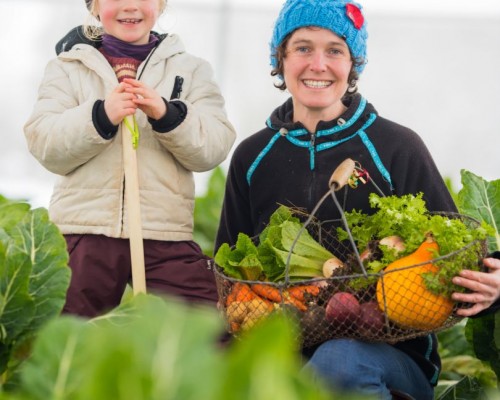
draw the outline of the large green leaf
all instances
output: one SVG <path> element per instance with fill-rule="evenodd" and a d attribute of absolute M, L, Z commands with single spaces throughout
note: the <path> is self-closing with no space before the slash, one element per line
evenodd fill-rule
<path fill-rule="evenodd" d="M 490 240 L 489 249 L 492 251 L 500 249 L 500 179 L 492 181 L 488 181 L 466 170 L 461 170 L 461 178 L 463 187 L 458 194 L 458 207 L 461 213 L 465 214 L 484 222 L 490 225 L 495 230 L 495 237 Z"/>
<path fill-rule="evenodd" d="M 41 330 L 33 349 L 33 355 L 22 368 L 22 389 L 15 393 L 28 400 L 62 399 L 83 400 L 200 400 L 325 400 L 331 398 L 354 399 L 367 398 L 328 393 L 322 383 L 314 380 L 309 373 L 301 370 L 297 344 L 290 322 L 277 316 L 268 318 L 238 340 L 221 347 L 219 339 L 223 324 L 217 311 L 212 308 L 194 307 L 169 298 L 161 298 L 150 295 L 138 295 L 107 315 L 87 322 L 71 317 L 56 318 Z"/>
<path fill-rule="evenodd" d="M 34 302 L 28 291 L 30 277 L 32 265 L 28 256 L 23 253 L 9 251 L 4 242 L 0 240 L 0 341 L 6 345 L 13 342 L 29 327 L 34 313 Z"/>
<path fill-rule="evenodd" d="M 8 367 L 14 370 L 25 357 L 25 352 L 20 351 L 41 325 L 60 313 L 64 302 L 69 281 L 70 271 L 68 267 L 68 257 L 65 241 L 58 229 L 50 220 L 45 209 L 30 210 L 29 205 L 6 200 L 0 196 L 0 353 L 0 372 L 4 372 Z"/>
<path fill-rule="evenodd" d="M 68 317 L 58 318 L 42 330 L 35 344 L 32 357 L 26 364 L 22 372 L 24 391 L 34 399 L 91 399 L 96 400 L 103 399 L 165 400 L 190 399 L 219 400 L 215 390 L 220 386 L 216 375 L 223 371 L 222 352 L 217 343 L 217 337 L 222 328 L 222 321 L 218 318 L 217 310 L 191 307 L 172 299 L 165 301 L 157 297 L 141 295 L 134 298 L 108 315 L 85 323 Z"/>
<path fill-rule="evenodd" d="M 25 215 L 29 212 L 30 208 L 29 204 L 25 203 L 16 203 L 8 200 L 0 195 L 0 227 L 5 230 L 12 229 L 19 221 L 23 219 Z"/>
<path fill-rule="evenodd" d="M 91 326 L 84 321 L 73 317 L 62 317 L 53 320 L 45 327 L 37 338 L 35 350 L 27 363 L 23 366 L 21 378 L 24 390 L 28 394 L 30 399 L 39 400 L 46 400 L 73 399 L 76 393 L 80 391 L 82 386 L 88 383 L 87 374 L 89 370 L 87 366 L 89 360 L 84 346 L 88 338 L 87 334 Z"/>
<path fill-rule="evenodd" d="M 70 273 L 68 266 L 68 256 L 65 239 L 55 225 L 50 222 L 48 214 L 44 208 L 34 210 L 24 218 L 12 233 L 12 239 L 15 248 L 29 256 L 33 265 L 29 281 L 29 293 L 32 297 L 35 305 L 35 312 L 30 325 L 31 330 L 37 330 L 41 324 L 50 318 L 59 314 L 64 304 L 67 289 L 69 285 Z"/>
<path fill-rule="evenodd" d="M 468 377 L 463 377 L 457 384 L 451 385 L 442 392 L 436 395 L 436 399 L 439 400 L 498 400 L 498 396 L 492 397 L 489 395 L 487 390 L 480 385 L 476 379 Z"/>

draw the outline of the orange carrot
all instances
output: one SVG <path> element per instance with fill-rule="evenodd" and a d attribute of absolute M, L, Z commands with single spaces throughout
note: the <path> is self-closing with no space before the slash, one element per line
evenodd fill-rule
<path fill-rule="evenodd" d="M 285 292 L 285 297 L 284 302 L 285 304 L 289 304 L 295 307 L 301 311 L 306 311 L 307 309 L 307 305 L 302 301 L 292 296 L 287 292 L 286 294 Z"/>
<path fill-rule="evenodd" d="M 226 299 L 226 308 L 230 304 L 235 301 L 241 302 L 250 301 L 258 296 L 251 290 L 249 285 L 245 283 L 240 282 L 236 282 L 233 287 L 230 293 Z"/>
<path fill-rule="evenodd" d="M 235 333 L 239 331 L 240 329 L 240 324 L 236 322 L 231 322 L 230 325 L 230 331 L 231 333 Z"/>
<path fill-rule="evenodd" d="M 269 285 L 256 283 L 258 284 L 252 284 L 251 288 L 253 292 L 262 297 L 277 303 L 281 303 L 283 299 L 279 289 Z"/>
<path fill-rule="evenodd" d="M 319 287 L 314 285 L 298 285 L 300 286 L 295 286 L 288 289 L 288 293 L 293 297 L 300 301 L 305 302 L 308 298 L 307 294 L 308 295 L 313 296 L 313 297 L 318 295 L 320 291 Z"/>

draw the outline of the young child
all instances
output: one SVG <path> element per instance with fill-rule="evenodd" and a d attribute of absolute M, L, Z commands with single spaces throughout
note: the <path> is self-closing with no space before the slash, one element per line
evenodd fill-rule
<path fill-rule="evenodd" d="M 415 132 L 380 116 L 374 106 L 357 93 L 357 81 L 365 66 L 367 37 L 366 22 L 360 5 L 346 0 L 286 0 L 274 26 L 271 44 L 272 75 L 281 78 L 279 89 L 288 91 L 292 97 L 272 112 L 264 128 L 241 142 L 235 151 L 230 164 L 222 213 L 215 249 L 223 243 L 235 244 L 240 231 L 252 237 L 258 235 L 268 223 L 271 215 L 281 204 L 298 208 L 310 214 L 327 189 L 331 174 L 346 157 L 357 161 L 369 171 L 371 178 L 386 195 L 423 194 L 430 211 L 456 211 L 453 201 L 425 144 Z M 440 373 L 440 362 L 435 335 L 428 335 L 394 344 L 346 339 L 328 340 L 314 348 L 303 350 L 310 358 L 306 366 L 334 386 L 353 390 L 389 400 L 396 391 L 407 393 L 419 400 L 431 400 Z M 484 262 L 491 273 L 469 271 L 454 282 L 471 290 L 468 294 L 454 294 L 454 299 L 471 303 L 471 308 L 457 310 L 462 315 L 471 316 L 489 307 L 491 311 L 500 308 L 500 261 L 488 257 Z M 354 209 L 367 213 L 373 213 L 368 201 L 372 185 L 361 185 L 354 191 L 341 194 L 347 211 Z M 321 220 L 340 220 L 340 214 L 333 202 L 325 202 L 315 215 Z"/>
<path fill-rule="evenodd" d="M 226 116 L 223 99 L 208 62 L 187 53 L 178 36 L 171 34 L 156 34 L 152 29 L 166 5 L 166 0 L 85 0 L 89 11 L 103 26 L 76 27 L 55 47 L 59 55 L 47 65 L 34 110 L 25 126 L 25 133 L 30 151 L 43 166 L 59 176 L 49 206 L 50 217 L 56 223 L 67 240 L 72 277 L 63 312 L 89 317 L 97 316 L 118 305 L 127 283 L 131 281 L 130 230 L 124 193 L 126 183 L 119 126 L 127 116 L 130 125 L 136 122 L 140 136 L 136 150 L 147 286 L 150 291 L 178 296 L 190 301 L 217 303 L 217 292 L 210 261 L 193 240 L 194 172 L 207 171 L 219 165 L 227 156 L 235 140 L 235 131 Z"/>

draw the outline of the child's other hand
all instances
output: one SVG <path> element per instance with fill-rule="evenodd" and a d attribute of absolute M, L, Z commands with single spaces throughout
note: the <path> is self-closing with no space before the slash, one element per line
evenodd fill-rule
<path fill-rule="evenodd" d="M 104 107 L 106 114 L 113 125 L 118 125 L 127 116 L 135 114 L 137 106 L 134 102 L 135 95 L 126 91 L 126 89 L 129 85 L 125 83 L 121 83 L 105 98 Z"/>
<path fill-rule="evenodd" d="M 156 120 L 161 119 L 166 114 L 167 108 L 163 99 L 154 89 L 150 88 L 142 82 L 134 79 L 125 78 L 124 81 L 128 86 L 126 88 L 126 92 L 135 95 L 134 102 L 138 108 L 142 110 L 149 118 Z"/>

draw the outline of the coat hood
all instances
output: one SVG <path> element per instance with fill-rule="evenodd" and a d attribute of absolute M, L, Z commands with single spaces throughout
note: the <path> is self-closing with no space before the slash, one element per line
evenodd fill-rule
<path fill-rule="evenodd" d="M 84 26 L 77 26 L 69 31 L 55 46 L 56 54 L 58 55 L 63 52 L 71 50 L 75 45 L 80 44 L 86 44 L 96 48 L 100 47 L 103 41 L 100 39 L 93 40 L 86 37 L 84 33 Z M 161 34 L 154 32 L 150 32 L 157 37 L 160 42 L 168 35 L 166 34 Z"/>

